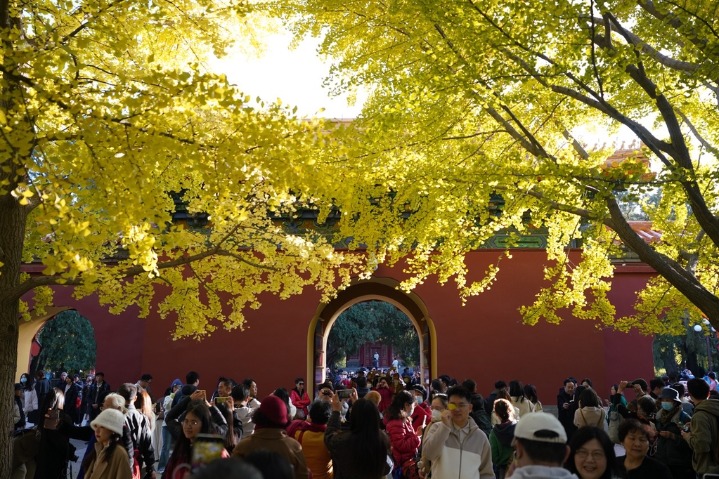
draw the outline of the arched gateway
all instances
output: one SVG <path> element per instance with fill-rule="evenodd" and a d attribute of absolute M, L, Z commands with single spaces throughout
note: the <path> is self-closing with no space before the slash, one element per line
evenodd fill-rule
<path fill-rule="evenodd" d="M 312 358 L 312 362 L 309 366 L 308 377 L 314 378 L 314 385 L 318 384 L 325 379 L 326 364 L 326 350 L 328 337 L 332 326 L 341 313 L 355 304 L 365 301 L 374 300 L 384 301 L 392 304 L 402 311 L 410 320 L 416 329 L 420 344 L 419 346 L 420 368 L 423 382 L 429 378 L 436 377 L 436 334 L 434 326 L 425 306 L 418 296 L 412 293 L 407 294 L 397 289 L 398 281 L 387 278 L 374 278 L 370 280 L 359 282 L 340 292 L 335 299 L 328 303 L 320 306 L 310 324 L 308 335 L 308 358 Z"/>

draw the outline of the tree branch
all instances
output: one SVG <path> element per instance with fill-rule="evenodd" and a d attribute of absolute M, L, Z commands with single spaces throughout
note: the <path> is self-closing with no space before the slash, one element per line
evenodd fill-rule
<path fill-rule="evenodd" d="M 715 327 L 719 326 L 719 299 L 704 287 L 698 279 L 673 259 L 657 251 L 648 244 L 630 227 L 614 197 L 609 197 L 606 202 L 611 217 L 603 222 L 615 231 L 624 244 L 636 253 L 642 261 L 653 268 L 680 292 L 684 295 L 706 315 Z"/>

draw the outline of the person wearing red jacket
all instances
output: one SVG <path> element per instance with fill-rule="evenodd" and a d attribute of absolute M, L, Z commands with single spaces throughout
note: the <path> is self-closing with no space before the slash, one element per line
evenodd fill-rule
<path fill-rule="evenodd" d="M 425 426 L 430 423 L 432 414 L 430 406 L 426 403 L 427 395 L 427 391 L 423 386 L 419 384 L 412 385 L 412 392 L 417 403 L 411 416 L 412 425 L 417 435 L 421 436 Z"/>
<path fill-rule="evenodd" d="M 405 463 L 416 456 L 420 443 L 420 439 L 417 435 L 412 425 L 411 416 L 415 408 L 416 402 L 412 393 L 408 391 L 401 391 L 396 394 L 385 415 L 386 431 L 389 436 L 392 449 L 392 454 L 395 465 L 404 467 Z"/>
<path fill-rule="evenodd" d="M 392 401 L 393 397 L 392 391 L 390 389 L 386 378 L 381 376 L 378 380 L 377 385 L 374 389 L 376 391 L 380 394 L 381 400 L 378 406 L 378 409 L 381 414 L 384 414 L 385 410 L 388 408 Z"/>
<path fill-rule="evenodd" d="M 305 383 L 303 378 L 300 377 L 295 380 L 295 388 L 292 389 L 290 393 L 290 399 L 293 405 L 297 408 L 296 419 L 306 419 L 308 416 L 308 408 L 311 402 L 311 401 L 305 389 Z"/>

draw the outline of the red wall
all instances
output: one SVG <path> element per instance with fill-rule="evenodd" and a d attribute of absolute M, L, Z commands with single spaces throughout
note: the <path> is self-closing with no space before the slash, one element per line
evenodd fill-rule
<path fill-rule="evenodd" d="M 598 329 L 596 323 L 567 317 L 560 325 L 539 324 L 534 326 L 523 325 L 517 308 L 532 302 L 542 283 L 544 251 L 522 250 L 513 252 L 513 259 L 502 259 L 498 278 L 490 290 L 462 305 L 454 285 L 439 286 L 428 281 L 414 291 L 428 311 L 437 333 L 437 372 L 461 379 L 475 378 L 480 392 L 487 394 L 496 380 L 518 380 L 536 385 L 541 402 L 554 405 L 564 377 L 591 378 L 602 396 L 608 396 L 609 385 L 623 379 L 651 378 L 653 374 L 652 338 L 633 333 L 627 334 Z M 142 373 L 149 372 L 154 376 L 153 395 L 162 392 L 176 376 L 182 379 L 187 371 L 194 369 L 201 374 L 201 388 L 214 389 L 217 377 L 223 375 L 239 380 L 250 376 L 257 381 L 261 398 L 277 387 L 292 388 L 295 377 L 306 375 L 308 328 L 319 306 L 319 295 L 313 291 L 282 301 L 270 295 L 263 298 L 261 309 L 246 311 L 245 331 L 218 331 L 203 341 L 171 340 L 172 323 L 155 317 L 144 320 L 136 319 L 136 311 L 128 311 L 119 316 L 111 315 L 92 298 L 79 301 L 70 298 L 70 288 L 57 288 L 56 305 L 69 304 L 93 322 L 98 343 L 97 369 L 105 372 L 107 380 L 113 387 L 122 382 L 137 380 Z M 636 294 L 652 273 L 647 267 L 619 267 L 615 276 L 610 297 L 620 314 L 630 313 Z M 470 254 L 467 260 L 469 271 L 477 277 L 502 254 L 496 251 L 484 250 Z M 379 267 L 374 276 L 402 280 L 401 268 Z"/>

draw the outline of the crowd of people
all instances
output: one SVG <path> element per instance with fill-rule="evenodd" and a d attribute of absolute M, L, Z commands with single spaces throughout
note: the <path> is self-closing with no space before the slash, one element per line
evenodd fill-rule
<path fill-rule="evenodd" d="M 52 479 L 68 477 L 68 462 L 75 459 L 71 438 L 89 442 L 76 477 L 80 479 L 179 479 L 210 477 L 284 479 L 475 478 L 694 479 L 708 473 L 719 473 L 719 395 L 714 375 L 682 381 L 677 376 L 618 382 L 604 399 L 588 379 L 567 378 L 557 392 L 557 416 L 544 411 L 534 386 L 516 381 L 497 381 L 486 398 L 478 393 L 476 381 L 440 376 L 425 387 L 419 375 L 406 369 L 401 373 L 393 367 L 386 371 L 377 369 L 340 372 L 308 392 L 303 378 L 297 377 L 292 389 L 278 388 L 262 398 L 253 378 L 237 381 L 223 376 L 207 390 L 200 387 L 200 375 L 193 370 L 173 381 L 163 393 L 152 396 L 152 376 L 144 373 L 138 381 L 111 388 L 101 373 L 85 377 L 63 374 L 53 383 L 42 371 L 22 377 L 13 400 L 16 416 L 13 456 L 13 479 Z M 634 394 L 628 398 L 623 394 L 630 389 Z"/>

